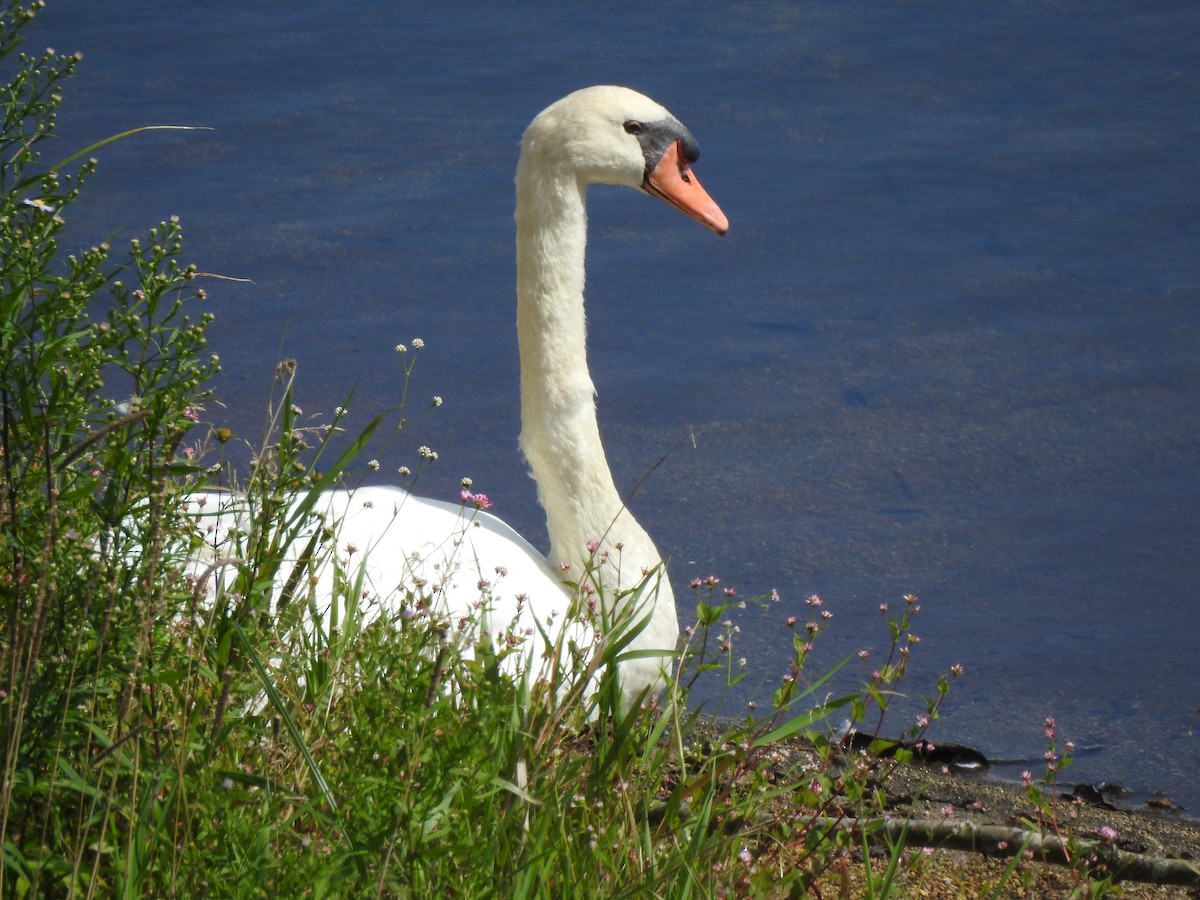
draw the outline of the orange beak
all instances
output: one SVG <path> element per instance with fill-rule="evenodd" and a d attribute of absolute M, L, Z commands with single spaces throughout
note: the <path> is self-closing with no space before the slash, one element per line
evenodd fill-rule
<path fill-rule="evenodd" d="M 662 199 L 719 235 L 725 235 L 729 226 L 726 216 L 699 183 L 688 164 L 679 155 L 679 142 L 675 142 L 663 154 L 659 162 L 646 178 L 643 187 L 647 192 Z"/>

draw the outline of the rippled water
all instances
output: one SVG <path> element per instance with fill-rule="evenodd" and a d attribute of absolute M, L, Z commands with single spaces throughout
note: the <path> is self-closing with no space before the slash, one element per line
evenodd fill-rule
<path fill-rule="evenodd" d="M 205 270 L 253 280 L 209 283 L 226 421 L 256 437 L 277 355 L 297 357 L 305 409 L 330 410 L 358 383 L 352 406 L 361 418 L 394 402 L 401 384 L 392 345 L 418 335 L 426 340 L 414 393 L 445 396 L 447 405 L 382 454 L 386 472 L 411 461 L 418 442 L 442 454 L 422 491 L 445 496 L 468 473 L 510 523 L 542 545 L 543 520 L 518 455 L 511 210 L 517 143 L 526 121 L 552 100 L 589 82 L 629 83 L 663 102 L 693 130 L 704 149 L 697 173 L 733 223 L 724 241 L 630 191 L 593 190 L 589 276 L 590 350 L 604 434 L 619 484 L 629 489 L 667 453 L 632 504 L 671 561 L 677 587 L 710 571 L 747 596 L 780 589 L 780 606 L 737 615 L 750 676 L 723 708 L 731 713 L 747 700 L 743 686 L 776 679 L 790 643 L 782 620 L 818 592 L 836 619 L 820 645 L 828 664 L 864 646 L 885 650 L 878 606 L 911 591 L 922 598 L 911 692 L 956 661 L 967 667 L 932 735 L 1013 759 L 1040 759 L 1045 715 L 1082 748 L 1073 776 L 1165 791 L 1197 812 L 1195 711 L 1200 702 L 1200 465 L 1200 9 L 1181 3 L 781 2 L 583 6 L 277 2 L 164 4 L 51 2 L 32 41 L 86 54 L 61 116 L 62 153 L 142 123 L 208 125 L 212 132 L 146 134 L 103 149 L 101 170 L 71 226 L 80 243 L 134 236 L 169 213 L 182 216 L 189 257 Z"/>

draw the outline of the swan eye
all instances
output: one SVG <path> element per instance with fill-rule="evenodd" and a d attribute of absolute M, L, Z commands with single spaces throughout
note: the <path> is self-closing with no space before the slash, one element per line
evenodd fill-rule
<path fill-rule="evenodd" d="M 631 120 L 624 123 L 624 129 L 626 133 L 633 135 L 639 135 L 643 133 L 644 129 L 643 124 L 635 120 Z"/>

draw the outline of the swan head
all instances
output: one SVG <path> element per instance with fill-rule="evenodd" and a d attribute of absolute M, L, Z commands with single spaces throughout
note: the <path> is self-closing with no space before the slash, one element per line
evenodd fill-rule
<path fill-rule="evenodd" d="M 699 157 L 699 145 L 687 128 L 658 103 L 629 88 L 605 85 L 580 89 L 549 106 L 533 120 L 522 139 L 522 162 L 533 162 L 558 174 L 574 176 L 583 187 L 592 184 L 626 185 L 664 200 L 720 235 L 728 230 L 728 219 L 699 183 L 690 167 Z"/>

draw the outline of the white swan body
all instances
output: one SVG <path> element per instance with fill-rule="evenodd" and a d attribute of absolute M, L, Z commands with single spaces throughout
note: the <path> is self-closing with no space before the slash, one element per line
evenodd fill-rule
<path fill-rule="evenodd" d="M 538 628 L 564 628 L 571 597 L 563 590 L 562 577 L 532 545 L 499 519 L 468 504 L 461 505 L 414 496 L 399 487 L 373 486 L 351 490 L 326 490 L 287 542 L 278 578 L 284 582 L 301 566 L 294 602 L 312 600 L 323 623 L 345 622 L 347 596 L 353 596 L 364 626 L 380 617 L 427 615 L 447 628 L 447 635 L 458 640 L 469 655 L 477 627 L 488 633 L 498 649 L 527 643 L 529 651 L 539 650 Z M 209 591 L 229 588 L 226 580 L 234 575 L 253 527 L 251 511 L 242 495 L 204 490 L 188 495 L 188 512 L 203 537 L 203 549 L 189 558 L 188 574 L 209 579 Z M 540 653 L 513 653 L 506 661 L 510 673 L 537 669 Z M 581 646 L 588 645 L 594 636 L 575 621 L 569 638 Z M 301 556 L 311 551 L 312 567 L 302 567 Z M 310 551 L 312 536 L 319 535 L 320 544 Z M 301 501 L 298 497 L 287 514 L 294 513 Z"/>
<path fill-rule="evenodd" d="M 630 89 L 602 86 L 580 90 L 551 105 L 534 119 L 523 136 L 516 180 L 518 335 L 521 364 L 522 446 L 546 514 L 551 546 L 549 561 L 495 516 L 451 504 L 416 498 L 395 487 L 328 492 L 318 505 L 325 521 L 337 524 L 336 548 L 340 559 L 351 545 L 364 576 L 363 612 L 367 618 L 401 606 L 413 585 L 436 586 L 437 609 L 452 620 L 476 620 L 496 638 L 571 628 L 571 640 L 585 640 L 580 624 L 565 616 L 571 599 L 563 580 L 587 581 L 589 560 L 608 560 L 590 571 L 595 595 L 603 603 L 644 583 L 626 602 L 638 603 L 633 618 L 647 622 L 626 649 L 636 657 L 620 663 L 621 690 L 629 701 L 660 687 L 679 636 L 674 599 L 658 550 L 625 506 L 615 486 L 600 439 L 592 383 L 586 362 L 586 332 L 583 300 L 587 186 L 596 183 L 626 185 L 661 198 L 721 235 L 728 221 L 690 172 L 699 150 L 690 133 L 662 107 Z M 221 537 L 246 516 L 238 501 L 216 493 L 202 497 L 211 508 L 223 510 L 207 520 L 218 556 Z M 317 592 L 330 592 L 330 574 L 320 573 Z M 200 572 L 209 562 L 198 557 L 192 569 Z M 487 593 L 486 609 L 480 618 L 481 594 Z M 604 608 L 608 617 L 626 611 Z"/>

